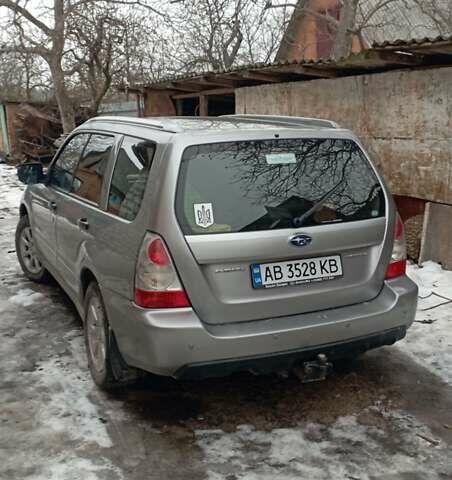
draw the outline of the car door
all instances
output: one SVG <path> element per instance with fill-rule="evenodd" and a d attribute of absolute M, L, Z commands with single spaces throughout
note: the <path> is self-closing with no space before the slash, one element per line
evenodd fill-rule
<path fill-rule="evenodd" d="M 31 207 L 32 213 L 31 218 L 34 237 L 38 248 L 44 258 L 51 266 L 56 267 L 57 250 L 56 227 L 56 215 L 60 201 L 60 192 L 69 190 L 72 183 L 73 173 L 77 164 L 82 151 L 88 139 L 88 135 L 82 135 L 73 136 L 58 153 L 49 170 L 47 182 L 43 184 L 36 185 L 31 191 Z"/>
<path fill-rule="evenodd" d="M 74 171 L 72 183 L 69 191 L 61 195 L 58 206 L 57 217 L 57 266 L 59 271 L 64 277 L 65 283 L 76 295 L 79 285 L 79 278 L 81 266 L 86 258 L 96 256 L 88 252 L 98 248 L 98 237 L 103 228 L 104 216 L 102 209 L 104 183 L 110 160 L 114 153 L 115 136 L 102 133 L 90 133 L 88 140 L 81 154 L 77 165 Z"/>
<path fill-rule="evenodd" d="M 152 141 L 134 137 L 125 136 L 122 141 L 115 161 L 108 193 L 107 211 L 104 217 L 103 227 L 100 237 L 109 246 L 97 255 L 102 258 L 103 272 L 105 273 L 104 286 L 129 299 L 133 298 L 133 291 L 135 270 L 137 255 L 143 239 L 143 223 L 148 224 L 148 218 L 152 213 L 147 205 L 141 207 L 157 145 Z"/>

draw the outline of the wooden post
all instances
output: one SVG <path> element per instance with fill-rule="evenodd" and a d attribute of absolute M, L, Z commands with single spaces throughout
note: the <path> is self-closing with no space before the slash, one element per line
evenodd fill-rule
<path fill-rule="evenodd" d="M 176 111 L 176 115 L 178 116 L 182 116 L 183 114 L 183 103 L 182 105 L 183 100 L 181 99 L 175 99 Z"/>
<path fill-rule="evenodd" d="M 199 116 L 208 116 L 208 96 L 203 95 L 199 95 Z"/>

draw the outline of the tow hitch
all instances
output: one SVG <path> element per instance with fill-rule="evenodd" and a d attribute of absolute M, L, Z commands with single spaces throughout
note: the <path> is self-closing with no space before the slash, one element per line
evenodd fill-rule
<path fill-rule="evenodd" d="M 304 362 L 299 366 L 293 368 L 293 372 L 302 383 L 308 383 L 312 382 L 325 380 L 328 374 L 331 373 L 333 367 L 332 363 L 328 362 L 328 357 L 324 354 L 318 354 L 316 360 Z"/>

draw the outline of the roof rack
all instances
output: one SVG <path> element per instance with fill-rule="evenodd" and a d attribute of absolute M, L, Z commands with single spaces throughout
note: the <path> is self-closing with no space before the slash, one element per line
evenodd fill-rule
<path fill-rule="evenodd" d="M 270 123 L 274 124 L 307 126 L 329 128 L 340 128 L 336 122 L 328 120 L 315 118 L 269 115 L 245 114 L 232 114 L 220 116 L 222 118 L 233 118 L 238 120 Z"/>
<path fill-rule="evenodd" d="M 99 116 L 89 119 L 88 122 L 95 121 L 104 121 L 116 123 L 132 125 L 136 125 L 158 129 L 166 132 L 175 133 L 181 133 L 185 130 L 177 123 L 169 119 L 144 118 L 127 117 L 117 116 Z"/>

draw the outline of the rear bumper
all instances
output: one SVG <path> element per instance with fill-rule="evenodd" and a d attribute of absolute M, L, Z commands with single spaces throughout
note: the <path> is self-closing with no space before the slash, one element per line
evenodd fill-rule
<path fill-rule="evenodd" d="M 306 348 L 288 352 L 282 352 L 258 356 L 211 362 L 191 364 L 183 367 L 174 374 L 175 378 L 190 379 L 198 379 L 223 376 L 238 371 L 251 371 L 256 374 L 264 374 L 276 371 L 290 370 L 301 362 L 315 359 L 318 354 L 325 354 L 330 362 L 355 354 L 359 354 L 374 348 L 386 345 L 391 345 L 406 336 L 406 326 L 401 326 L 375 335 L 357 338 L 348 341 Z"/>
<path fill-rule="evenodd" d="M 214 326 L 203 324 L 191 308 L 169 310 L 147 310 L 141 309 L 113 292 L 108 292 L 107 310 L 120 350 L 128 364 L 158 374 L 179 377 L 199 377 L 224 375 L 236 370 L 250 369 L 260 372 L 286 367 L 299 360 L 311 358 L 322 351 L 332 358 L 344 355 L 351 351 L 362 351 L 382 345 L 391 344 L 404 337 L 406 330 L 414 320 L 417 303 L 417 286 L 406 276 L 386 282 L 379 295 L 371 301 L 345 307 L 298 315 L 248 322 Z"/>

